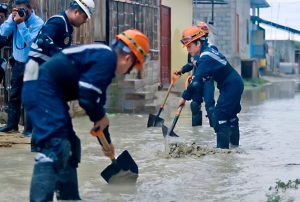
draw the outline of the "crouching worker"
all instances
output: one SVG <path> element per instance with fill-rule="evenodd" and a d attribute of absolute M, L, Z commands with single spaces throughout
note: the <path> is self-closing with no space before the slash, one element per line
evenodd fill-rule
<path fill-rule="evenodd" d="M 110 151 L 104 151 L 105 155 L 109 156 L 114 150 L 108 130 L 109 124 L 109 120 L 106 114 L 104 107 L 106 100 L 106 91 L 115 76 L 130 73 L 134 66 L 140 71 L 149 51 L 149 40 L 144 34 L 137 30 L 127 30 L 116 36 L 111 48 L 105 45 L 99 44 L 84 45 L 66 49 L 54 56 L 48 61 L 39 67 L 35 61 L 31 60 L 26 66 L 24 78 L 23 97 L 23 104 L 32 120 L 34 127 L 32 138 L 32 152 L 38 152 L 36 157 L 32 176 L 30 192 L 30 201 L 52 201 L 54 192 L 56 192 L 57 200 L 80 200 L 76 170 L 80 161 L 80 155 L 81 147 L 79 138 L 75 134 L 69 113 L 69 108 L 67 102 L 73 100 L 78 100 L 80 105 L 86 112 L 92 122 L 94 122 L 94 129 L 99 128 L 103 130 L 106 137 L 111 146 Z"/>
<path fill-rule="evenodd" d="M 192 83 L 197 82 L 205 81 L 208 79 L 212 79 L 217 82 L 217 86 L 220 93 L 212 116 L 213 122 L 213 126 L 217 135 L 217 148 L 228 149 L 230 143 L 235 146 L 239 146 L 239 140 L 240 136 L 239 131 L 239 123 L 237 115 L 240 112 L 241 108 L 240 102 L 244 87 L 244 85 L 241 77 L 221 53 L 207 45 L 207 41 L 200 40 L 205 34 L 201 28 L 194 26 L 187 28 L 184 32 L 190 33 L 189 35 L 185 35 L 181 40 L 183 44 L 194 59 L 193 63 L 197 66 Z M 186 100 L 192 99 L 193 91 L 191 83 L 183 93 L 179 101 L 179 106 L 184 105 Z"/>

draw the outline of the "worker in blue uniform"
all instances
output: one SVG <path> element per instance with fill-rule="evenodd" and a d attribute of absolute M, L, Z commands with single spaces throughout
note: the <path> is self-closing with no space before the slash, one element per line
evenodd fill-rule
<path fill-rule="evenodd" d="M 49 18 L 40 31 L 35 41 L 32 45 L 29 54 L 29 61 L 27 65 L 40 65 L 51 58 L 54 55 L 59 52 L 63 49 L 71 46 L 72 42 L 73 26 L 78 28 L 89 20 L 95 12 L 95 5 L 94 0 L 74 0 L 70 2 L 68 9 L 58 15 L 55 15 Z"/>
<path fill-rule="evenodd" d="M 192 126 L 201 126 L 202 124 L 202 115 L 201 104 L 204 99 L 205 105 L 205 107 L 209 121 L 210 126 L 213 127 L 212 120 L 212 114 L 214 110 L 215 105 L 214 92 L 215 91 L 214 82 L 211 78 L 205 82 L 201 81 L 201 82 L 191 82 L 196 70 L 195 71 L 196 66 L 193 65 L 192 60 L 194 59 L 189 53 L 188 55 L 188 63 L 185 65 L 179 70 L 175 72 L 175 74 L 180 75 L 193 70 L 193 75 L 188 77 L 186 82 L 187 86 L 189 84 L 193 85 L 189 88 L 193 88 L 193 92 L 192 103 L 191 101 L 190 106 L 192 113 Z M 208 42 L 209 29 L 208 28 L 207 24 L 201 21 L 197 23 L 197 27 L 198 27 L 204 31 L 205 35 L 201 37 L 201 41 L 206 41 L 207 46 L 212 48 L 218 51 L 218 48 L 214 45 Z"/>
<path fill-rule="evenodd" d="M 241 108 L 240 102 L 244 87 L 243 81 L 241 77 L 221 53 L 212 48 L 208 47 L 207 42 L 201 40 L 201 37 L 205 35 L 203 30 L 196 26 L 192 26 L 185 29 L 181 40 L 183 44 L 194 59 L 193 64 L 197 66 L 193 81 L 191 82 L 200 82 L 208 79 L 212 79 L 217 82 L 217 87 L 220 93 L 212 116 L 214 129 L 217 135 L 217 148 L 228 149 L 230 144 L 234 146 L 238 146 L 240 137 L 239 128 L 239 121 L 237 115 L 240 112 Z M 190 85 L 183 93 L 179 101 L 179 106 L 183 106 L 187 100 L 191 99 L 193 94 L 193 90 Z"/>
<path fill-rule="evenodd" d="M 40 65 L 46 61 L 50 59 L 50 57 L 59 52 L 63 49 L 71 46 L 72 40 L 73 27 L 79 27 L 87 21 L 93 14 L 95 10 L 95 5 L 94 0 L 73 0 L 70 4 L 68 9 L 60 14 L 59 15 L 55 15 L 49 18 L 40 31 L 34 42 L 31 47 L 29 54 L 29 61 L 26 65 L 31 65 L 36 62 Z M 28 121 L 29 117 L 28 118 L 24 121 Z M 25 131 L 27 131 L 25 127 Z"/>
<path fill-rule="evenodd" d="M 38 34 L 44 22 L 40 17 L 36 16 L 31 4 L 29 0 L 14 0 L 14 6 L 12 12 L 4 23 L 0 26 L 0 35 L 6 37 L 13 36 L 13 58 L 11 61 L 13 67 L 12 69 L 11 88 L 9 101 L 8 106 L 8 115 L 7 124 L 0 128 L 0 132 L 13 132 L 18 131 L 18 124 L 20 119 L 21 109 L 21 94 L 23 82 L 23 77 L 25 65 L 28 59 L 28 54 L 30 50 L 30 46 Z M 29 123 L 25 122 L 24 127 L 24 135 L 29 135 L 26 131 L 26 127 L 30 128 Z"/>
<path fill-rule="evenodd" d="M 80 200 L 79 194 L 76 169 L 80 160 L 81 147 L 80 142 L 73 129 L 67 101 L 78 100 L 80 105 L 86 112 L 90 119 L 95 124 L 92 130 L 99 128 L 103 131 L 110 145 L 110 149 L 103 151 L 105 155 L 110 156 L 114 151 L 108 130 L 109 124 L 109 120 L 106 114 L 104 107 L 106 100 L 106 91 L 115 76 L 129 73 L 135 67 L 140 71 L 149 51 L 149 40 L 144 34 L 137 30 L 127 30 L 116 36 L 111 48 L 102 44 L 97 44 L 83 45 L 65 49 L 40 66 L 32 60 L 30 65 L 26 66 L 24 77 L 23 100 L 23 104 L 32 120 L 34 127 L 32 138 L 32 151 L 38 153 L 35 159 L 30 191 L 30 201 L 52 201 L 54 191 L 59 200 Z"/>
<path fill-rule="evenodd" d="M 49 59 L 49 58 L 63 49 L 71 46 L 72 41 L 73 27 L 79 27 L 87 21 L 94 14 L 95 10 L 95 5 L 94 0 L 73 0 L 70 4 L 68 9 L 58 15 L 55 15 L 49 18 L 39 33 L 35 41 L 32 45 L 31 50 L 29 53 L 29 57 L 37 62 L 41 65 L 41 64 Z"/>

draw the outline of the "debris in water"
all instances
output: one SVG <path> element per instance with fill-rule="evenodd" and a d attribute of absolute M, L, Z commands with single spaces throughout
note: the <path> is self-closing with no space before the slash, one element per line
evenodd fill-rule
<path fill-rule="evenodd" d="M 290 180 L 286 183 L 280 180 L 276 182 L 276 186 L 274 187 L 269 187 L 269 192 L 271 193 L 266 194 L 267 198 L 267 202 L 271 202 L 288 201 L 294 201 L 294 199 L 289 196 L 286 194 L 285 194 L 287 190 L 298 190 L 298 186 L 300 183 L 300 179 L 295 179 L 297 180 Z"/>
<path fill-rule="evenodd" d="M 236 149 L 232 150 L 228 149 L 225 149 L 211 148 L 205 145 L 196 145 L 195 141 L 191 144 L 179 143 L 172 143 L 168 144 L 169 146 L 167 157 L 172 158 L 181 158 L 187 156 L 195 157 L 199 157 L 211 154 L 222 153 L 226 154 L 227 153 L 240 153 L 240 151 Z"/>

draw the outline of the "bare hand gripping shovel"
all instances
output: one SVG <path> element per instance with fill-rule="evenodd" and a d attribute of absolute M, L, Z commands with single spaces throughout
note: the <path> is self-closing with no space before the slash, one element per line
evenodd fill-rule
<path fill-rule="evenodd" d="M 165 120 L 159 117 L 159 116 L 163 110 L 164 107 L 168 97 L 169 97 L 170 92 L 175 83 L 180 77 L 180 75 L 177 75 L 173 74 L 172 78 L 171 83 L 168 89 L 167 94 L 162 104 L 161 105 L 157 115 L 149 114 L 148 123 L 147 122 L 147 127 L 161 127 L 163 125 L 164 121 Z"/>
<path fill-rule="evenodd" d="M 180 115 L 183 108 L 183 106 L 180 106 L 177 110 L 176 115 L 174 119 L 170 129 L 169 129 L 164 125 L 162 125 L 162 130 L 164 138 L 165 137 L 169 136 L 174 137 L 180 137 L 173 131 L 178 120 Z"/>
<path fill-rule="evenodd" d="M 136 183 L 138 176 L 138 167 L 137 165 L 127 150 L 125 150 L 120 154 L 116 160 L 113 154 L 109 158 L 111 159 L 112 163 L 101 172 L 101 176 L 104 178 L 107 183 L 112 184 L 125 184 L 132 183 L 130 184 Z M 103 131 L 99 130 L 97 131 L 93 131 L 91 132 L 93 136 L 96 136 L 99 142 L 102 146 L 104 150 L 109 150 L 110 148 L 109 144 L 106 139 L 104 134 Z"/>

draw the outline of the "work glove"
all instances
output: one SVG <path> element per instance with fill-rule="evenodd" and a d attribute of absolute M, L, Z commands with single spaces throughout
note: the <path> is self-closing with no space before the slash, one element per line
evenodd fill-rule
<path fill-rule="evenodd" d="M 181 97 L 179 100 L 178 105 L 178 107 L 184 107 L 185 105 L 186 100 L 185 99 Z"/>
<path fill-rule="evenodd" d="M 93 128 L 91 129 L 96 131 L 98 130 L 100 130 L 98 129 L 102 130 L 106 129 L 109 125 L 109 120 L 106 114 L 105 116 L 104 114 L 103 118 L 102 118 L 98 121 L 96 121 Z"/>
<path fill-rule="evenodd" d="M 180 76 L 184 73 L 182 73 L 182 69 L 178 70 L 177 70 L 173 73 L 176 75 Z"/>

